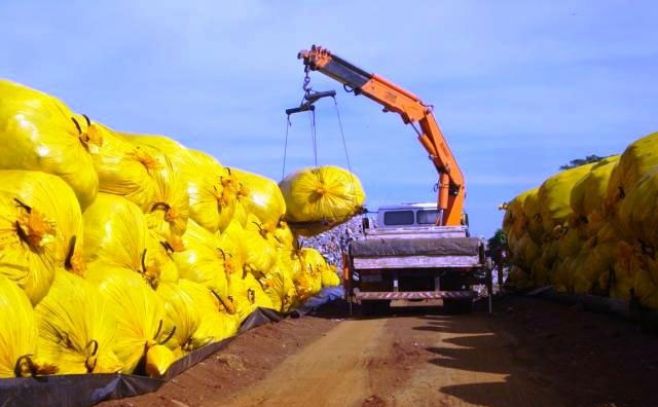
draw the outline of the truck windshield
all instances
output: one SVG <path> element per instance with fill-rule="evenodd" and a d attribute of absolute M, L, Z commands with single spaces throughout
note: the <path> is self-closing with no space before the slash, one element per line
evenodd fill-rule
<path fill-rule="evenodd" d="M 435 224 L 437 219 L 438 214 L 438 210 L 419 210 L 416 214 L 416 220 L 418 224 Z"/>
<path fill-rule="evenodd" d="M 385 212 L 384 217 L 384 224 L 387 225 L 414 225 L 414 212 L 410 210 L 406 211 L 393 211 Z"/>

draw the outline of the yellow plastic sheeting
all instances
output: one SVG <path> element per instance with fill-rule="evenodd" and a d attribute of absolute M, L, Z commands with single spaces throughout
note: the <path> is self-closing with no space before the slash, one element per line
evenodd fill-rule
<path fill-rule="evenodd" d="M 0 273 L 8 277 L 25 290 L 34 305 L 45 296 L 53 280 L 55 267 L 64 267 L 73 272 L 83 274 L 84 268 L 81 251 L 83 232 L 80 208 L 76 198 L 70 187 L 58 177 L 40 172 L 13 170 L 0 171 Z"/>
<path fill-rule="evenodd" d="M 302 169 L 288 176 L 279 184 L 286 203 L 286 219 L 300 234 L 307 235 L 316 234 L 338 224 L 346 221 L 357 214 L 361 209 L 365 200 L 365 194 L 357 176 L 344 169 L 333 166 L 322 166 Z M 303 223 L 313 222 L 313 226 L 304 226 Z"/>
<path fill-rule="evenodd" d="M 93 201 L 98 189 L 98 179 L 90 153 L 97 151 L 103 140 L 88 132 L 89 121 L 86 117 L 75 114 L 62 102 L 54 97 L 8 80 L 0 80 L 0 138 L 3 148 L 0 158 L 0 169 L 38 170 L 60 176 L 72 187 L 82 207 L 85 207 Z"/>
<path fill-rule="evenodd" d="M 193 221 L 190 221 L 186 232 L 183 236 L 183 240 L 186 250 L 173 255 L 181 277 L 199 283 L 226 299 L 228 295 L 227 288 L 226 271 L 224 265 L 224 258 L 219 250 L 220 244 L 218 237 Z"/>
<path fill-rule="evenodd" d="M 571 192 L 575 184 L 589 173 L 594 164 L 587 164 L 560 172 L 548 178 L 539 188 L 538 195 L 543 226 L 544 230 L 550 233 L 554 227 L 566 223 L 574 215 L 570 204 L 571 198 Z"/>
<path fill-rule="evenodd" d="M 18 377 L 31 375 L 29 365 L 36 353 L 37 347 L 37 337 L 38 333 L 35 314 L 29 299 L 23 291 L 13 282 L 0 274 L 0 378 Z"/>
<path fill-rule="evenodd" d="M 105 298 L 96 287 L 80 277 L 62 270 L 57 270 L 55 279 L 49 293 L 35 308 L 39 329 L 38 347 L 39 351 L 39 359 L 57 367 L 59 374 L 111 373 L 121 371 L 122 365 L 113 351 L 115 327 L 114 317 Z"/>
<path fill-rule="evenodd" d="M 96 171 L 99 177 L 99 191 L 122 196 L 147 211 L 157 199 L 159 192 L 159 188 L 156 178 L 162 164 L 146 149 L 131 143 L 118 133 L 99 123 L 92 122 L 90 129 L 102 134 L 103 143 L 98 152 L 92 155 Z"/>
<path fill-rule="evenodd" d="M 167 347 L 163 345 L 156 344 L 148 348 L 146 352 L 146 357 L 145 368 L 146 374 L 150 377 L 159 377 L 164 375 L 170 366 L 177 358 L 175 353 Z"/>
<path fill-rule="evenodd" d="M 125 269 L 97 263 L 90 263 L 88 269 L 86 278 L 97 286 L 104 295 L 108 297 L 110 309 L 116 320 L 116 337 L 113 350 L 123 365 L 121 372 L 127 374 L 131 373 L 150 348 L 157 345 L 164 345 L 175 333 L 172 328 L 168 331 L 164 325 L 166 314 L 163 301 L 138 274 Z M 160 372 L 163 363 L 158 363 Z"/>
<path fill-rule="evenodd" d="M 88 263 L 95 262 L 110 265 L 132 271 L 141 275 L 151 286 L 156 287 L 161 279 L 161 263 L 157 257 L 158 253 L 149 251 L 149 233 L 144 215 L 135 204 L 120 196 L 101 193 L 93 204 L 84 212 L 85 238 L 85 258 Z"/>
<path fill-rule="evenodd" d="M 232 171 L 243 186 L 246 197 L 243 201 L 248 212 L 254 215 L 258 218 L 265 228 L 269 230 L 273 230 L 286 213 L 286 203 L 277 183 L 269 178 L 250 172 L 233 168 Z"/>
<path fill-rule="evenodd" d="M 638 181 L 655 167 L 658 165 L 658 132 L 648 135 L 635 141 L 627 147 L 621 156 L 617 165 L 611 173 L 606 196 L 606 204 L 613 213 L 619 202 L 632 191 Z"/>

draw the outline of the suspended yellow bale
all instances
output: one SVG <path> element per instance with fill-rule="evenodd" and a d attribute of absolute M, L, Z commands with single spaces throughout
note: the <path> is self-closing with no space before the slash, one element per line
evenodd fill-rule
<path fill-rule="evenodd" d="M 199 283 L 220 296 L 224 299 L 228 297 L 227 286 L 226 273 L 224 265 L 224 259 L 219 250 L 220 246 L 219 240 L 216 235 L 210 232 L 193 221 L 190 221 L 186 232 L 183 236 L 183 240 L 186 250 L 178 253 L 174 253 L 174 258 L 181 277 Z"/>
<path fill-rule="evenodd" d="M 233 168 L 231 169 L 239 181 L 243 186 L 246 197 L 243 201 L 248 212 L 256 216 L 267 230 L 273 230 L 284 216 L 286 212 L 286 203 L 277 183 L 270 179 L 263 176 L 246 171 Z"/>
<path fill-rule="evenodd" d="M 57 367 L 59 374 L 111 373 L 121 371 L 122 365 L 113 351 L 116 324 L 106 299 L 95 286 L 80 277 L 62 270 L 57 270 L 55 280 L 48 294 L 35 308 L 39 329 L 38 347 L 39 351 L 39 359 Z"/>
<path fill-rule="evenodd" d="M 122 268 L 140 274 L 153 288 L 158 286 L 161 276 L 161 267 L 164 260 L 158 258 L 158 250 L 149 250 L 149 235 L 144 214 L 135 204 L 122 197 L 110 194 L 100 193 L 96 200 L 84 213 L 85 241 L 85 258 L 88 263 L 95 262 Z"/>
<path fill-rule="evenodd" d="M 94 153 L 102 143 L 102 139 L 92 132 L 88 132 L 89 120 L 85 117 L 73 113 L 64 103 L 52 96 L 7 80 L 0 80 L 0 138 L 3 148 L 0 158 L 0 169 L 38 170 L 59 176 L 71 186 L 83 208 L 90 204 L 94 199 L 98 189 L 98 179 L 90 153 Z"/>
<path fill-rule="evenodd" d="M 14 281 L 26 291 L 34 305 L 45 295 L 53 280 L 55 267 L 61 267 L 78 274 L 84 273 L 84 263 L 82 254 L 83 232 L 82 217 L 77 199 L 69 186 L 57 176 L 35 171 L 7 170 L 0 172 L 0 272 Z"/>
<path fill-rule="evenodd" d="M 617 165 L 612 171 L 608 185 L 606 197 L 606 204 L 610 211 L 614 213 L 619 202 L 632 191 L 638 181 L 645 175 L 658 165 L 658 133 L 653 133 L 635 141 L 627 147 L 621 156 Z"/>
<path fill-rule="evenodd" d="M 544 231 L 548 232 L 552 231 L 554 227 L 564 224 L 572 218 L 573 214 L 571 206 L 571 192 L 575 184 L 589 173 L 594 164 L 587 164 L 560 172 L 548 178 L 539 188 L 538 195 L 540 210 Z"/>
<path fill-rule="evenodd" d="M 165 328 L 164 323 L 166 316 L 163 301 L 139 275 L 126 269 L 98 263 L 90 263 L 86 278 L 97 286 L 104 295 L 108 297 L 110 309 L 116 319 L 116 339 L 114 343 L 114 351 L 123 366 L 121 372 L 127 374 L 132 373 L 138 364 L 152 347 L 165 344 L 175 333 L 173 327 L 168 332 Z M 157 372 L 163 371 L 173 359 L 166 358 L 162 360 L 156 357 Z M 155 350 L 153 354 L 158 354 L 159 350 Z"/>
<path fill-rule="evenodd" d="M 301 235 L 313 235 L 346 221 L 360 212 L 365 200 L 365 194 L 357 176 L 344 169 L 333 166 L 324 166 L 303 169 L 288 176 L 279 184 L 286 203 L 286 219 L 291 225 L 296 224 L 295 228 Z"/>
<path fill-rule="evenodd" d="M 0 274 L 0 378 L 4 378 L 28 376 L 32 374 L 29 368 L 30 364 L 33 364 L 37 349 L 37 337 L 38 333 L 34 311 L 28 297 L 16 284 Z"/>

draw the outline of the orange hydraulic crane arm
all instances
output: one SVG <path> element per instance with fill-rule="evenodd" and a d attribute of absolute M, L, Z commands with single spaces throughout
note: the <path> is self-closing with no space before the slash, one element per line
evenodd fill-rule
<path fill-rule="evenodd" d="M 464 177 L 432 112 L 431 106 L 425 105 L 418 97 L 387 80 L 375 74 L 369 73 L 359 68 L 321 47 L 313 46 L 310 50 L 303 50 L 298 54 L 298 58 L 302 59 L 307 69 L 319 71 L 343 84 L 349 90 L 353 90 L 355 94 L 362 94 L 384 106 L 384 111 L 396 112 L 400 115 L 405 124 L 411 124 L 418 134 L 419 141 L 427 151 L 430 159 L 439 173 L 438 187 L 438 207 L 442 212 L 442 219 L 439 219 L 441 225 L 455 226 L 463 224 L 463 208 L 465 192 Z"/>

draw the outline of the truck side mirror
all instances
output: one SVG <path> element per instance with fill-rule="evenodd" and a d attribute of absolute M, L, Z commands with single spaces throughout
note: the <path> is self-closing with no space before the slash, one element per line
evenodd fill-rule
<path fill-rule="evenodd" d="M 370 222 L 369 218 L 365 217 L 363 217 L 362 220 L 362 227 L 364 231 L 370 228 Z"/>

